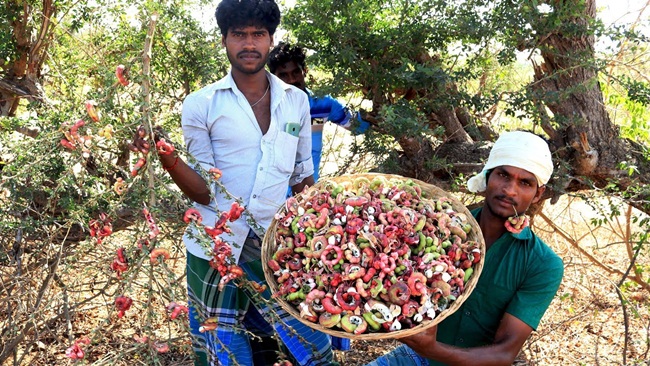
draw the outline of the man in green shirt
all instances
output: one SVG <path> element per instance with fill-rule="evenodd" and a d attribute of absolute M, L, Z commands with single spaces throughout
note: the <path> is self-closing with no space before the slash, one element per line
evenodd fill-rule
<path fill-rule="evenodd" d="M 476 287 L 460 308 L 439 324 L 415 335 L 399 339 L 404 345 L 372 362 L 366 366 L 493 365 L 511 365 L 531 332 L 536 329 L 542 317 L 552 300 L 561 282 L 563 274 L 563 263 L 555 253 L 527 227 L 517 230 L 508 224 L 508 217 L 522 217 L 530 205 L 539 201 L 553 170 L 553 166 L 548 145 L 543 139 L 531 133 L 518 131 L 503 133 L 493 147 L 483 171 L 468 181 L 468 189 L 473 192 L 485 192 L 484 206 L 472 212 L 478 222 L 484 236 L 487 250 L 483 269 Z"/>

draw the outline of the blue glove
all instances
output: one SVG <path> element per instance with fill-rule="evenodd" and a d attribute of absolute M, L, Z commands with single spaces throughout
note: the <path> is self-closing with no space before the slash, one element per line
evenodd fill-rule
<path fill-rule="evenodd" d="M 370 123 L 366 121 L 361 118 L 361 113 L 356 113 L 356 118 L 359 123 L 359 125 L 354 129 L 353 134 L 356 135 L 362 134 L 366 132 L 369 128 L 371 125 Z"/>

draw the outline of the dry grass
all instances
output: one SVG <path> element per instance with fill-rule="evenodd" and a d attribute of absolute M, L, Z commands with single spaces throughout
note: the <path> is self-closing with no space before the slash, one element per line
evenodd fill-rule
<path fill-rule="evenodd" d="M 547 206 L 544 212 L 557 227 L 564 229 L 584 252 L 579 252 L 573 244 L 557 234 L 554 228 L 541 220 L 536 221 L 536 232 L 563 258 L 565 265 L 565 276 L 557 295 L 547 312 L 539 329 L 531 337 L 523 349 L 524 359 L 531 365 L 557 365 L 561 364 L 582 365 L 622 365 L 625 353 L 625 364 L 639 364 L 648 358 L 650 315 L 648 301 L 648 291 L 638 284 L 629 282 L 622 286 L 621 295 L 627 304 L 625 310 L 617 290 L 630 264 L 628 232 L 639 232 L 639 228 L 627 220 L 624 215 L 615 215 L 610 222 L 596 227 L 589 224 L 592 219 L 598 217 L 594 211 L 580 200 L 566 197 L 554 206 Z M 645 285 L 647 286 L 649 259 L 647 242 L 637 260 L 638 265 L 645 267 Z M 628 319 L 627 330 L 625 322 L 624 311 Z M 633 210 L 630 215 L 641 215 Z M 626 334 L 629 339 L 625 346 Z"/>

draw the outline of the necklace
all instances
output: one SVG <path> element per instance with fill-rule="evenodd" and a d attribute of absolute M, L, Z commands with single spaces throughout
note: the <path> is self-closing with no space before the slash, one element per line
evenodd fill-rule
<path fill-rule="evenodd" d="M 251 108 L 255 107 L 255 106 L 263 100 L 267 94 L 270 88 L 270 82 L 269 82 L 265 91 L 263 95 L 259 100 L 252 104 L 250 104 Z"/>

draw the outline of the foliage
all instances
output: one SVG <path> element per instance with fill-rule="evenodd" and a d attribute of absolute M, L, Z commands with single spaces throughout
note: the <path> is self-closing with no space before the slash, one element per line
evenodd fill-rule
<path fill-rule="evenodd" d="M 601 41 L 611 39 L 638 45 L 627 49 L 630 59 L 641 51 L 646 38 L 622 25 L 613 29 L 607 28 L 597 19 L 584 18 L 584 1 L 550 5 L 535 2 L 491 1 L 476 0 L 459 2 L 433 0 L 411 1 L 353 1 L 299 1 L 284 17 L 284 26 L 290 31 L 287 37 L 302 44 L 312 51 L 307 62 L 311 68 L 326 70 L 332 76 L 313 88 L 337 95 L 362 94 L 352 105 L 358 106 L 363 101 L 370 101 L 377 127 L 382 133 L 398 139 L 402 136 L 421 136 L 422 130 L 439 128 L 447 110 L 465 110 L 472 123 L 462 125 L 474 141 L 491 138 L 477 132 L 475 124 L 488 126 L 495 131 L 516 128 L 539 129 L 545 119 L 558 133 L 576 122 L 572 116 L 548 112 L 543 106 L 563 103 L 573 95 L 585 93 L 592 87 L 596 80 L 570 86 L 560 92 L 536 88 L 530 61 L 540 65 L 540 51 L 569 59 L 577 66 L 597 73 L 612 54 L 602 54 L 597 58 L 588 50 L 555 49 L 541 41 L 555 35 L 578 39 L 598 36 Z M 394 108 L 406 108 L 415 119 L 405 118 L 398 131 L 385 125 Z M 624 96 L 626 101 L 643 98 L 643 84 L 626 82 L 622 79 L 609 79 L 633 92 Z M 430 133 L 425 139 L 436 145 L 449 139 L 449 134 Z M 547 76 L 544 82 L 553 83 L 571 73 L 560 70 L 557 74 Z M 378 143 L 371 138 L 364 140 L 365 151 L 371 152 Z M 639 129 L 640 118 L 633 125 L 630 136 Z"/>
<path fill-rule="evenodd" d="M 57 2 L 57 24 L 49 36 L 49 57 L 40 77 L 48 99 L 22 103 L 17 117 L 2 118 L 0 138 L 3 163 L 0 231 L 3 290 L 8 296 L 1 301 L 3 308 L 12 309 L 2 321 L 1 360 L 13 357 L 19 364 L 26 360 L 39 338 L 42 325 L 61 330 L 50 345 L 63 351 L 69 346 L 85 348 L 91 359 L 105 358 L 99 363 L 145 357 L 149 364 L 160 363 L 164 346 L 185 347 L 184 355 L 190 353 L 180 340 L 187 338 L 185 321 L 169 321 L 166 306 L 171 302 L 184 303 L 186 299 L 182 266 L 149 263 L 148 252 L 160 247 L 170 251 L 175 259 L 185 254 L 179 235 L 185 226 L 180 219 L 189 202 L 174 188 L 173 183 L 153 158 L 136 176 L 130 173 L 137 158 L 126 148 L 137 126 L 158 124 L 170 131 L 171 138 L 181 147 L 179 115 L 180 103 L 189 92 L 218 78 L 227 67 L 224 55 L 218 52 L 219 34 L 204 27 L 190 13 L 192 2 L 171 0 L 130 4 L 112 1 L 84 2 Z M 149 337 L 127 351 L 101 353 L 103 344 L 128 336 L 128 332 L 104 333 L 103 328 L 115 319 L 115 299 L 122 294 L 140 299 L 132 307 L 144 310 L 134 326 L 137 337 Z M 38 29 L 41 19 L 36 1 L 25 2 L 11 1 L 0 13 L 0 38 L 12 37 L 11 18 L 24 17 L 32 29 Z M 99 307 L 104 310 L 104 319 L 92 334 L 85 334 L 74 326 L 87 310 L 95 311 Z M 109 235 L 101 241 L 90 237 L 93 221 L 106 214 L 114 231 L 128 229 L 125 235 Z M 2 44 L 2 70 L 9 72 L 20 54 L 15 39 Z M 122 279 L 111 267 L 119 248 L 124 248 L 129 270 Z M 72 126 L 80 120 L 86 121 L 76 132 L 80 138 L 74 150 L 66 149 L 60 142 L 70 138 Z M 152 241 L 149 235 L 150 227 L 142 211 L 146 208 L 160 226 L 161 234 Z M 126 66 L 130 83 L 125 88 L 114 77 L 118 63 Z M 96 122 L 90 118 L 84 105 L 92 100 L 100 115 Z M 13 133 L 21 127 L 39 131 L 36 138 Z M 153 36 L 151 60 L 144 52 L 148 34 Z M 148 25 L 155 15 L 162 26 L 152 32 Z M 121 178 L 125 183 L 125 192 L 120 194 L 115 188 Z M 62 362 L 44 357 L 36 362 L 55 364 Z M 83 335 L 93 344 L 93 349 L 79 341 Z M 147 75 L 142 68 L 146 63 L 151 69 Z M 24 282 L 34 280 L 33 286 L 25 287 Z M 144 240 L 150 240 L 151 246 L 142 246 Z M 169 331 L 161 333 L 163 323 Z"/>
<path fill-rule="evenodd" d="M 607 102 L 608 106 L 612 111 L 611 116 L 621 128 L 621 135 L 647 147 L 650 142 L 650 130 L 647 122 L 650 117 L 650 88 L 647 81 L 637 80 L 625 75 L 619 77 L 620 83 L 611 85 L 607 83 L 603 83 L 602 89 Z"/>

